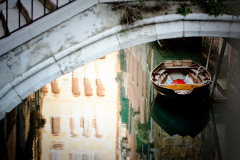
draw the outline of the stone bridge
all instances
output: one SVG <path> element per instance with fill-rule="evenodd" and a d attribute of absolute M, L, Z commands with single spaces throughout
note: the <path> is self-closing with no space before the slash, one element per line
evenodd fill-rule
<path fill-rule="evenodd" d="M 185 17 L 175 13 L 179 4 L 172 4 L 168 10 L 166 15 L 166 10 L 160 11 L 156 13 L 148 13 L 143 15 L 143 19 L 137 21 L 132 25 L 127 26 L 119 25 L 119 21 L 122 15 L 122 11 L 112 11 L 111 4 L 103 3 L 104 0 L 78 0 L 49 15 L 18 31 L 12 34 L 8 37 L 0 40 L 0 120 L 5 113 L 11 110 L 31 94 L 53 80 L 78 68 L 89 62 L 93 61 L 115 51 L 137 45 L 162 39 L 176 38 L 181 37 L 198 37 L 209 36 L 240 39 L 240 17 L 225 15 L 218 17 L 210 16 L 201 12 L 200 8 L 192 8 L 194 13 L 190 14 Z"/>

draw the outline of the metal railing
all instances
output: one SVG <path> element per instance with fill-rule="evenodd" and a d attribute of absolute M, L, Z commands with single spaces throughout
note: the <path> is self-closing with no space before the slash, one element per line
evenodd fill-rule
<path fill-rule="evenodd" d="M 27 13 L 30 19 L 30 22 L 27 22 L 27 19 L 26 22 L 28 23 L 26 24 L 21 26 L 21 17 L 22 9 L 24 8 L 26 10 L 23 5 L 22 6 L 21 0 L 18 0 L 17 4 L 18 10 L 18 28 L 10 32 L 8 26 L 9 28 L 9 23 L 8 25 L 9 19 L 9 7 L 8 9 L 9 4 L 8 0 L 5 1 L 6 5 L 6 16 L 4 19 L 3 11 L 1 11 L 3 25 L 5 33 L 5 35 L 1 37 L 0 38 L 1 39 L 2 39 L 9 36 L 11 34 L 23 28 L 40 19 L 65 6 L 77 0 L 70 0 L 66 3 L 62 5 L 59 8 L 59 4 L 58 1 L 60 0 L 56 0 L 56 4 L 55 9 L 52 10 L 47 13 L 46 14 L 47 4 L 47 0 L 44 0 L 43 3 L 43 15 L 35 19 L 34 19 L 33 15 L 34 11 L 34 7 L 33 6 L 34 2 L 35 1 L 31 0 L 31 13 Z M 50 0 L 48 0 L 48 3 L 51 3 Z M 24 18 L 26 19 L 25 15 L 25 17 L 23 13 Z M 1 2 L 3 2 L 2 0 Z"/>

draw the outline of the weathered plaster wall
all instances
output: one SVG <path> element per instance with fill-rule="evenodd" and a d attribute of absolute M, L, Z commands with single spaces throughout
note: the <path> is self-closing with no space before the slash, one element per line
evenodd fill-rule
<path fill-rule="evenodd" d="M 35 25 L 33 24 L 23 30 L 12 35 L 4 41 L 0 41 L 1 50 L 0 57 L 0 109 L 1 115 L 9 111 L 32 93 L 62 75 L 68 73 L 81 66 L 115 51 L 129 47 L 161 39 L 175 38 L 179 37 L 206 36 L 214 36 L 221 37 L 240 38 L 240 18 L 226 15 L 219 17 L 210 16 L 205 14 L 200 14 L 194 13 L 184 17 L 176 14 L 155 16 L 149 13 L 141 20 L 137 22 L 132 26 L 129 26 L 127 32 L 125 26 L 119 25 L 119 19 L 122 11 L 113 12 L 108 4 L 101 3 L 93 6 L 93 1 L 87 3 L 90 8 L 61 23 L 58 25 L 35 37 L 34 31 L 45 27 L 47 22 L 51 23 L 54 19 L 58 20 L 62 17 L 56 14 L 56 16 L 46 20 L 43 19 Z M 17 40 L 11 42 L 12 37 L 16 37 L 19 41 L 24 33 L 29 33 L 34 38 L 11 50 L 11 43 L 15 44 Z M 69 10 L 63 14 L 72 14 Z M 76 11 L 78 6 L 74 6 Z"/>

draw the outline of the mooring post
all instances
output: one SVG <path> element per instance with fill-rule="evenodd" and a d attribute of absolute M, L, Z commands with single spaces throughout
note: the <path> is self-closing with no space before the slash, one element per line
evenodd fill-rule
<path fill-rule="evenodd" d="M 206 65 L 206 70 L 208 70 L 209 63 L 210 59 L 211 52 L 213 40 L 213 37 L 211 37 L 211 42 L 209 50 L 209 52 Z"/>
<path fill-rule="evenodd" d="M 217 65 L 214 76 L 211 90 L 210 92 L 209 105 L 210 106 L 212 95 L 213 97 L 214 90 L 216 86 L 217 80 L 221 66 L 221 65 L 223 58 L 226 46 L 226 40 L 223 40 L 223 41 L 220 54 L 219 56 Z M 212 121 L 212 125 L 214 137 L 215 142 L 217 151 L 218 159 L 221 160 L 222 160 L 222 156 L 220 147 L 219 140 L 217 132 L 215 120 L 215 116 L 214 116 L 212 107 L 211 106 L 209 111 L 210 117 Z"/>
<path fill-rule="evenodd" d="M 223 45 L 222 43 L 221 51 L 219 56 L 217 65 L 214 76 L 212 85 L 212 89 L 210 93 L 210 98 L 212 98 L 214 90 L 216 86 L 217 80 L 221 66 L 221 65 L 223 58 L 226 46 L 226 42 L 227 44 L 226 40 L 223 40 Z"/>
<path fill-rule="evenodd" d="M 211 135 L 210 126 L 210 122 L 208 125 L 208 131 L 210 144 L 210 149 L 211 155 L 210 153 L 211 159 L 212 160 L 214 160 L 213 149 L 212 150 L 212 145 L 211 141 L 212 143 Z"/>

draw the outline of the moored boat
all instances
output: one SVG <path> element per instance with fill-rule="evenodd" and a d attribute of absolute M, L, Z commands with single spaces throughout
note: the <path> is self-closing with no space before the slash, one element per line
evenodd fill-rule
<path fill-rule="evenodd" d="M 197 97 L 199 98 L 204 96 L 207 92 L 209 84 L 211 80 L 211 76 L 209 72 L 203 67 L 199 65 L 191 60 L 166 60 L 154 68 L 151 74 L 151 81 L 153 85 L 153 86 L 160 94 L 168 96 L 179 97 Z"/>

